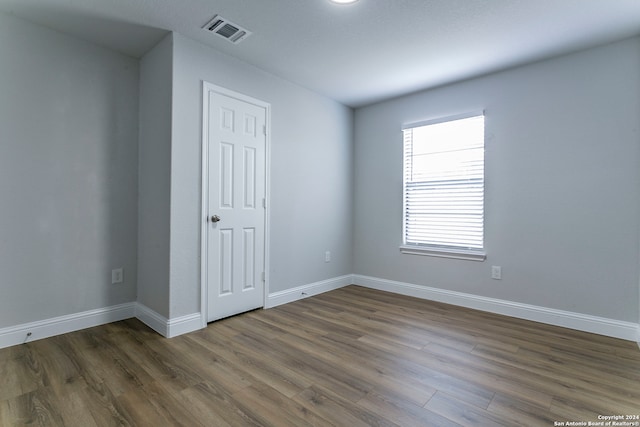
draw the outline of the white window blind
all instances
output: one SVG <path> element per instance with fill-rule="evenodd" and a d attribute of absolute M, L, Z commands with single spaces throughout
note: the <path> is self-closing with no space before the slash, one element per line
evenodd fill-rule
<path fill-rule="evenodd" d="M 404 141 L 404 210 L 403 245 L 413 247 L 424 247 L 428 249 L 455 250 L 482 252 L 484 237 L 484 115 L 476 115 L 472 117 L 408 126 L 403 129 Z"/>

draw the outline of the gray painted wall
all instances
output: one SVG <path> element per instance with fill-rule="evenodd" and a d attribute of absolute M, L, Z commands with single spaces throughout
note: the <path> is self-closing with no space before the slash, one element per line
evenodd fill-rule
<path fill-rule="evenodd" d="M 354 114 L 349 108 L 178 35 L 169 36 L 140 61 L 11 17 L 0 14 L 0 202 L 0 328 L 128 302 L 137 300 L 170 319 L 200 311 L 199 267 L 201 79 L 271 103 L 271 293 L 355 272 L 355 273 L 629 321 L 639 320 L 640 152 L 638 121 L 640 114 L 640 38 L 361 108 Z M 399 254 L 401 219 L 401 124 L 483 108 L 487 111 L 487 262 L 479 263 Z M 110 285 L 110 269 L 125 267 L 125 284 Z M 490 280 L 490 265 L 502 265 L 504 280 Z M 324 250 L 332 251 L 333 262 L 324 264 Z"/>
<path fill-rule="evenodd" d="M 169 317 L 170 214 L 172 89 L 173 51 L 173 37 L 171 33 L 140 60 L 140 88 L 138 192 L 138 286 L 137 301 L 167 318 Z"/>
<path fill-rule="evenodd" d="M 640 121 L 640 39 L 635 38 L 599 48 L 392 100 L 357 110 L 355 121 L 355 188 L 354 273 L 632 322 L 638 320 L 638 247 L 640 223 Z M 482 109 L 486 109 L 486 263 L 401 254 L 402 150 L 401 126 L 406 123 Z M 503 281 L 490 280 L 490 265 L 503 266 Z"/>
<path fill-rule="evenodd" d="M 271 153 L 270 291 L 274 292 L 352 273 L 352 255 L 352 110 L 340 104 L 239 61 L 180 35 L 174 34 L 174 86 L 171 170 L 171 317 L 199 312 L 200 306 L 200 247 L 201 183 L 200 179 L 202 122 L 201 117 L 203 80 L 270 103 L 272 108 Z M 332 251 L 332 263 L 324 263 L 325 250 Z"/>
<path fill-rule="evenodd" d="M 137 191 L 138 61 L 10 16 L 0 15 L 0 153 L 0 328 L 133 301 L 136 297 Z M 111 285 L 111 270 L 115 267 L 125 267 L 124 284 Z"/>

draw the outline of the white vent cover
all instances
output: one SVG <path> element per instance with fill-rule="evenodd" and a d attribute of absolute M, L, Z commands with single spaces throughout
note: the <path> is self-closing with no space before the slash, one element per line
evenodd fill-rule
<path fill-rule="evenodd" d="M 235 44 L 240 42 L 253 33 L 241 27 L 218 15 L 217 15 L 202 28 L 207 31 L 215 34 Z"/>

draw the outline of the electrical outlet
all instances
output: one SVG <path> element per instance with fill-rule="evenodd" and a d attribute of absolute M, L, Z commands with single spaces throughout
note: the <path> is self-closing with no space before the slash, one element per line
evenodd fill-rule
<path fill-rule="evenodd" d="M 123 268 L 116 268 L 118 269 L 113 269 L 112 272 L 111 283 L 114 284 L 122 283 L 123 281 Z"/>
<path fill-rule="evenodd" d="M 501 274 L 501 266 L 492 266 L 491 269 L 491 278 L 496 280 L 500 280 L 502 279 Z"/>
<path fill-rule="evenodd" d="M 331 260 L 331 253 L 330 251 L 326 251 L 325 254 L 325 263 L 329 263 Z"/>

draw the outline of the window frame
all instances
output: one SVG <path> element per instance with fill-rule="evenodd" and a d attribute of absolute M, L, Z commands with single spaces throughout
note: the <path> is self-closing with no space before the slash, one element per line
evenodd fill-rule
<path fill-rule="evenodd" d="M 486 117 L 484 109 L 479 111 L 472 111 L 460 114 L 440 117 L 428 120 L 404 124 L 401 128 L 403 132 L 402 147 L 403 149 L 402 178 L 402 243 L 399 249 L 404 254 L 420 255 L 476 261 L 483 261 L 486 259 L 485 234 L 485 218 L 486 182 L 485 178 L 486 172 L 485 158 L 483 158 L 483 214 L 482 229 L 483 233 L 482 248 L 459 248 L 426 244 L 406 244 L 407 191 L 406 170 L 407 161 L 405 149 L 404 134 L 405 130 L 459 120 L 482 116 L 486 126 Z M 486 129 L 483 134 L 483 151 L 486 152 Z"/>

